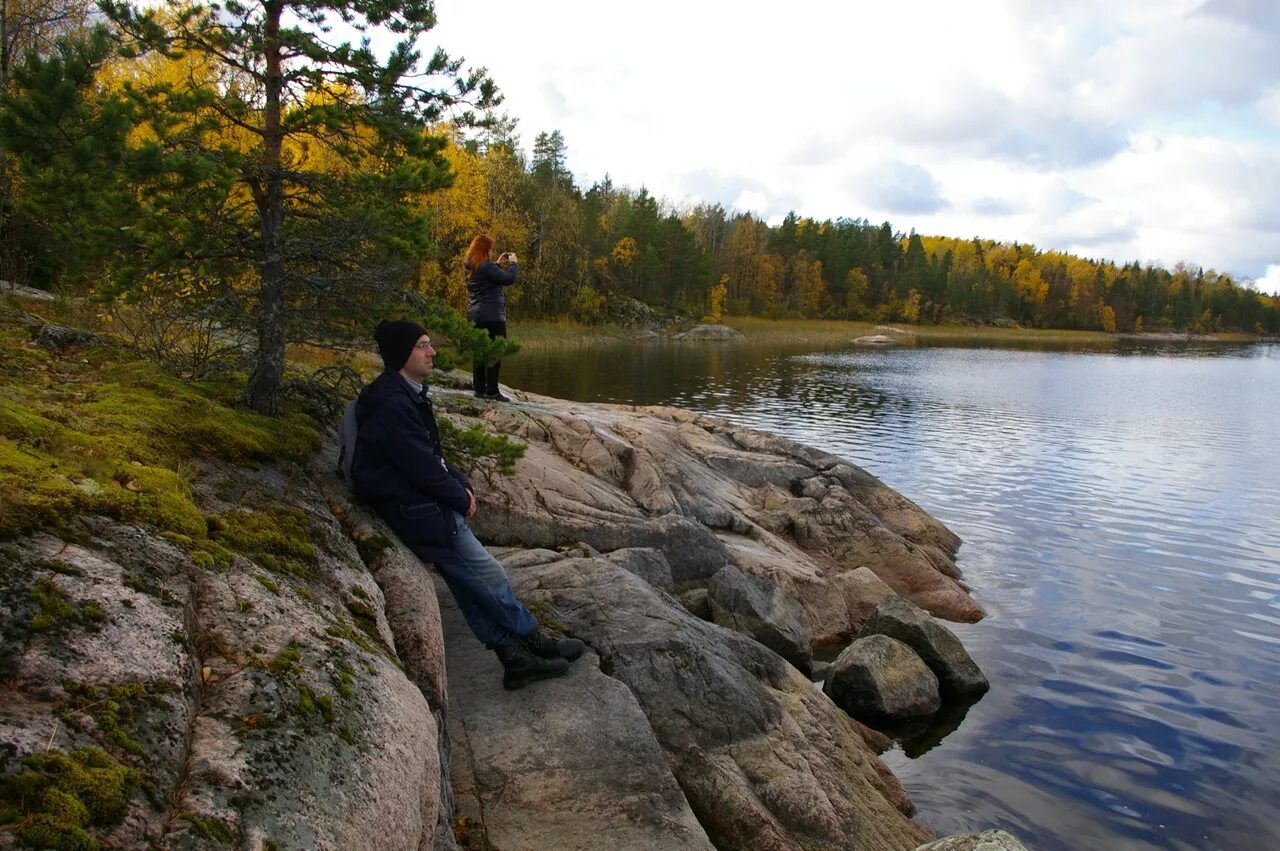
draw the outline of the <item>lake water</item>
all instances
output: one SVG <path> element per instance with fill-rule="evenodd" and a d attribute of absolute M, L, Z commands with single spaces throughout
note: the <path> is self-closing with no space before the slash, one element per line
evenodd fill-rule
<path fill-rule="evenodd" d="M 1004 826 L 1034 849 L 1276 849 L 1280 841 L 1280 346 L 1131 345 L 1062 351 L 1005 348 L 765 349 L 745 344 L 628 342 L 524 352 L 504 362 L 503 379 L 514 387 L 577 400 L 677 405 L 790 437 L 853 460 L 917 502 L 965 539 L 958 563 L 988 617 L 976 625 L 951 625 L 992 682 L 992 690 L 965 713 L 884 755 L 919 807 L 919 818 L 941 834 Z"/>

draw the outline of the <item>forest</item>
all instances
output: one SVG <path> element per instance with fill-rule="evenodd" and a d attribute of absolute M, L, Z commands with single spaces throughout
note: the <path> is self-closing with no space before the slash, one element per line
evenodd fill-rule
<path fill-rule="evenodd" d="M 254 350 L 247 400 L 259 412 L 274 412 L 288 343 L 324 344 L 365 335 L 370 317 L 389 310 L 442 316 L 465 305 L 462 253 L 473 234 L 487 232 L 522 259 L 521 281 L 509 294 L 510 315 L 607 322 L 625 298 L 698 319 L 747 316 L 980 324 L 1091 330 L 1280 333 L 1280 300 L 1211 270 L 1078 257 L 1048 248 L 969 237 L 928 236 L 855 217 L 818 221 L 795 211 L 776 224 L 718 204 L 678 205 L 606 179 L 580 187 L 568 165 L 569 144 L 556 129 L 537 133 L 526 157 L 515 118 L 499 112 L 502 98 L 495 80 L 441 50 L 420 57 L 417 46 L 436 21 L 431 0 L 281 0 L 133 5 L 125 0 L 5 0 L 0 22 L 0 278 L 93 301 L 107 317 L 207 341 L 214 330 L 238 329 Z M 448 326 L 479 357 L 496 355 L 452 317 Z M 356 36 L 379 31 L 399 40 L 380 52 Z"/>

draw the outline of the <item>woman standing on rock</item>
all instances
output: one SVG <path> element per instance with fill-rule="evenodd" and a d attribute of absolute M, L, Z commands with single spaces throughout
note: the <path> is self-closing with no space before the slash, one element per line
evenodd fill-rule
<path fill-rule="evenodd" d="M 472 240 L 465 255 L 464 266 L 467 276 L 468 302 L 467 317 L 476 327 L 487 331 L 490 339 L 507 337 L 504 288 L 517 282 L 519 271 L 517 256 L 512 252 L 505 252 L 494 261 L 494 239 L 482 233 Z M 473 369 L 473 389 L 475 397 L 504 402 L 510 400 L 499 391 L 499 378 L 500 360 L 488 365 L 477 363 Z"/>

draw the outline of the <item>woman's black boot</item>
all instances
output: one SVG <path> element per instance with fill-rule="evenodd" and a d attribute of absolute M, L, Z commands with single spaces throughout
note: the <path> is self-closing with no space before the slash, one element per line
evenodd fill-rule
<path fill-rule="evenodd" d="M 568 669 L 568 662 L 562 658 L 543 658 L 534 654 L 519 637 L 510 634 L 501 641 L 490 646 L 501 662 L 504 670 L 503 686 L 509 690 L 515 690 L 538 680 L 563 675 Z"/>

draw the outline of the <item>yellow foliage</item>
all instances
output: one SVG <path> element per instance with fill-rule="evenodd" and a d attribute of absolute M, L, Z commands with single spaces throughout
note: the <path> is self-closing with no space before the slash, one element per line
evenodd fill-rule
<path fill-rule="evenodd" d="M 1012 278 L 1016 294 L 1025 301 L 1037 306 L 1043 304 L 1048 292 L 1048 285 L 1042 280 L 1039 269 L 1028 259 L 1024 258 L 1018 262 L 1013 272 Z"/>
<path fill-rule="evenodd" d="M 421 291 L 439 296 L 456 307 L 466 306 L 464 261 L 465 251 L 473 237 L 484 232 L 493 236 L 500 251 L 511 250 L 522 253 L 527 246 L 530 229 L 518 202 L 520 168 L 505 148 L 494 149 L 483 155 L 470 151 L 451 135 L 443 152 L 454 178 L 450 187 L 419 198 L 420 208 L 430 211 L 429 237 L 436 248 L 435 257 L 423 263 L 419 271 L 418 284 Z M 445 128 L 436 128 L 433 132 L 445 132 Z"/>
<path fill-rule="evenodd" d="M 722 317 L 724 304 L 728 289 L 728 274 L 722 274 L 719 283 L 712 287 L 709 296 L 709 308 L 704 320 L 713 323 L 718 323 Z"/>
<path fill-rule="evenodd" d="M 911 323 L 918 323 L 920 318 L 921 300 L 921 294 L 913 288 L 909 293 L 908 297 L 902 308 L 902 315 L 904 320 Z"/>
<path fill-rule="evenodd" d="M 636 242 L 631 236 L 624 236 L 616 243 L 611 252 L 611 258 L 617 264 L 625 268 L 629 268 L 639 256 L 639 250 Z"/>
<path fill-rule="evenodd" d="M 1103 305 L 1099 311 L 1099 317 L 1103 330 L 1108 333 L 1114 333 L 1116 330 L 1116 319 L 1114 310 L 1108 305 Z"/>

